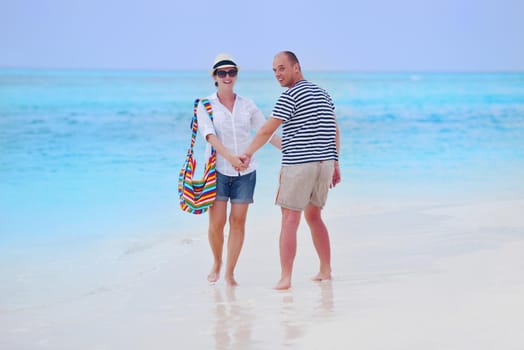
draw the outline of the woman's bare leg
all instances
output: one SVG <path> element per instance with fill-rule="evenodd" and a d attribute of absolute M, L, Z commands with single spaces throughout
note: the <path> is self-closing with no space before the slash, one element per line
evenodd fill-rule
<path fill-rule="evenodd" d="M 209 282 L 213 283 L 218 281 L 222 262 L 222 257 L 224 238 L 224 229 L 226 221 L 227 207 L 227 201 L 215 201 L 214 205 L 209 208 L 209 220 L 208 237 L 214 260 L 212 268 L 207 278 Z"/>
<path fill-rule="evenodd" d="M 231 212 L 229 218 L 229 224 L 230 228 L 229 232 L 227 257 L 225 277 L 226 282 L 232 286 L 238 285 L 234 277 L 234 271 L 243 245 L 245 234 L 245 225 L 249 204 L 238 204 L 236 203 L 231 205 Z"/>

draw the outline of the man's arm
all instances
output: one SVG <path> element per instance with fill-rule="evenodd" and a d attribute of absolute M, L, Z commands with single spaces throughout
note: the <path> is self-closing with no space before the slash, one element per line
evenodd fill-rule
<path fill-rule="evenodd" d="M 341 174 L 338 161 L 335 161 L 334 174 L 333 172 L 332 182 L 330 187 L 335 187 L 341 180 Z M 340 136 L 338 124 L 335 118 L 336 132 L 336 149 L 338 157 L 340 158 Z"/>
<path fill-rule="evenodd" d="M 272 138 L 269 141 L 269 143 L 273 145 L 273 146 L 279 150 L 281 150 L 282 146 L 281 145 L 281 137 L 279 135 L 275 134 L 274 134 Z"/>
<path fill-rule="evenodd" d="M 282 123 L 284 121 L 270 116 L 264 124 L 258 131 L 250 145 L 249 145 L 242 158 L 245 164 L 249 164 L 249 162 L 254 153 L 264 145 L 272 136 Z"/>

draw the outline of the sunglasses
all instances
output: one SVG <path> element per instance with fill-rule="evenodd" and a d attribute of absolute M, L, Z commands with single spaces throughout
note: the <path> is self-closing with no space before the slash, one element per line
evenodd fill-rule
<path fill-rule="evenodd" d="M 233 78 L 234 77 L 237 75 L 238 70 L 236 69 L 232 69 L 228 71 L 218 70 L 216 71 L 216 75 L 221 78 L 225 78 L 228 75 Z"/>

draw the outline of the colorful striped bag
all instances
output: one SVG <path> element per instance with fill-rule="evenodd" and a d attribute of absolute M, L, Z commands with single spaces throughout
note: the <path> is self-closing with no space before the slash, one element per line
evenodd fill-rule
<path fill-rule="evenodd" d="M 191 128 L 192 132 L 191 141 L 184 164 L 180 171 L 179 176 L 178 189 L 180 201 L 180 206 L 183 211 L 194 214 L 201 214 L 206 212 L 209 207 L 213 205 L 216 195 L 216 182 L 217 178 L 216 171 L 216 150 L 211 146 L 211 154 L 206 163 L 203 175 L 201 179 L 193 179 L 195 173 L 197 161 L 194 158 L 194 146 L 196 139 L 198 126 L 197 109 L 199 101 L 203 104 L 207 111 L 211 120 L 213 120 L 212 108 L 210 102 L 206 99 L 196 99 L 194 103 L 194 113 L 191 124 Z"/>

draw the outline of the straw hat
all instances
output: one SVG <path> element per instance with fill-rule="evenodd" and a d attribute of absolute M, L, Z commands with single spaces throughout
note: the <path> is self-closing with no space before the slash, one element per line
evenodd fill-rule
<path fill-rule="evenodd" d="M 213 67 L 212 68 L 210 72 L 212 76 L 218 68 L 226 68 L 233 67 L 239 70 L 239 68 L 232 57 L 229 55 L 224 53 L 220 53 L 222 54 L 217 55 L 214 61 Z"/>

